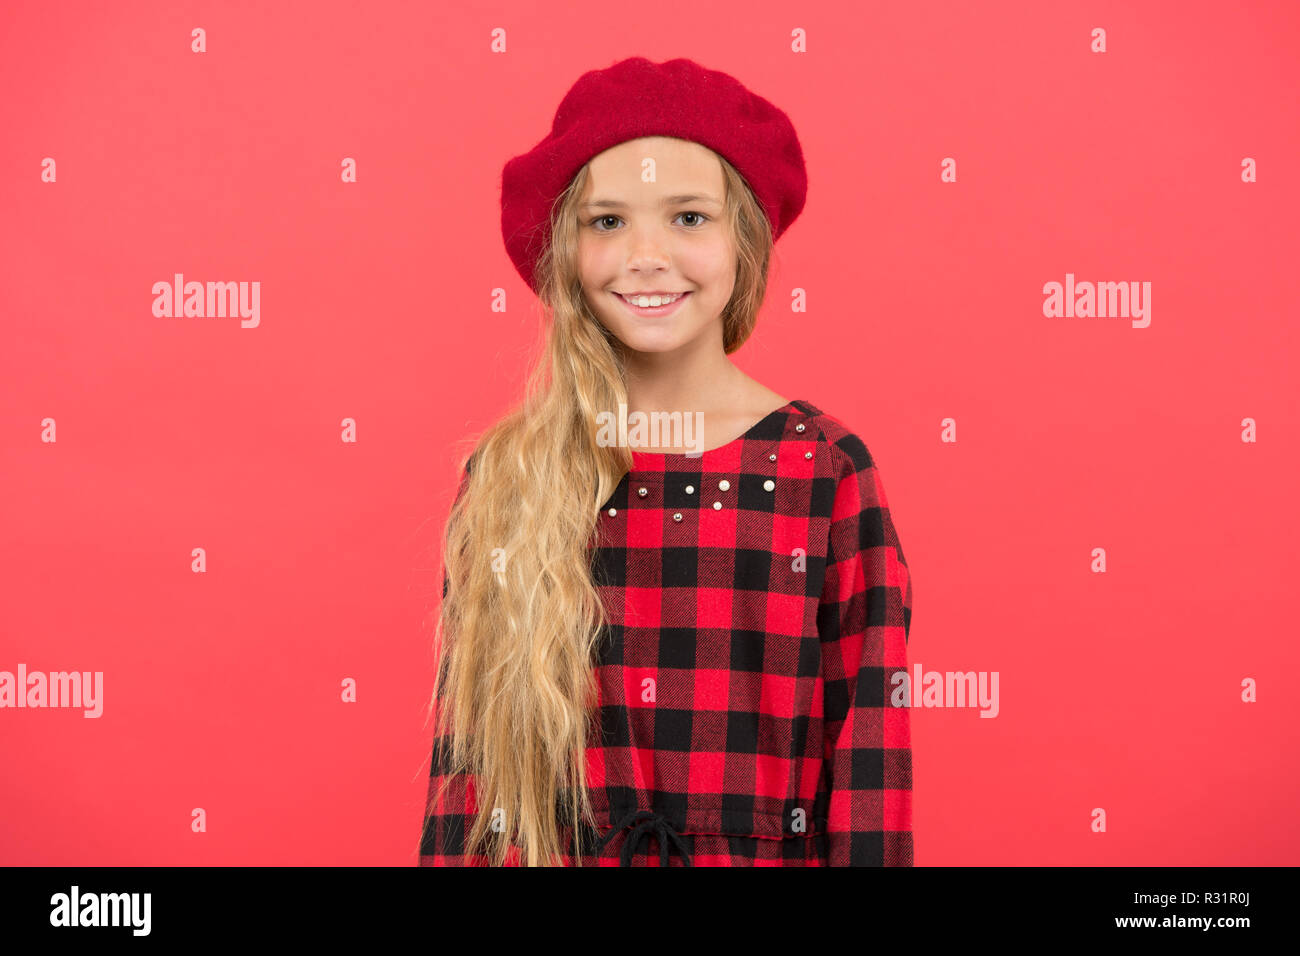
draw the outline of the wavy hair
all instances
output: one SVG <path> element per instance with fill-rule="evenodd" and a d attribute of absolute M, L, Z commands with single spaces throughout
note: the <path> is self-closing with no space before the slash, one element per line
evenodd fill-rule
<path fill-rule="evenodd" d="M 630 448 L 597 443 L 597 416 L 628 402 L 621 344 L 592 313 L 582 292 L 577 255 L 580 201 L 589 175 L 585 164 L 551 206 L 550 241 L 535 270 L 544 315 L 541 356 L 529 373 L 523 401 L 481 435 L 473 452 L 461 458 L 462 484 L 442 533 L 443 594 L 434 639 L 437 676 L 428 714 L 435 715 L 435 754 L 442 753 L 443 789 L 459 774 L 472 774 L 478 812 L 465 834 L 465 855 L 485 853 L 489 865 L 502 865 L 512 843 L 526 866 L 553 865 L 566 855 L 560 825 L 595 824 L 586 785 L 586 744 L 599 725 L 594 664 L 607 619 L 592 571 L 600 508 L 633 465 Z M 724 215 L 736 260 L 736 287 L 721 316 L 725 353 L 735 352 L 751 335 L 764 296 L 773 244 L 769 222 L 748 184 L 731 164 L 718 155 L 727 182 Z"/>

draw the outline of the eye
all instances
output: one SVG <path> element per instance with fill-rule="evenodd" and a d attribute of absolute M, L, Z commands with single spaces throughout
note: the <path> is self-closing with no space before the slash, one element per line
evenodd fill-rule
<path fill-rule="evenodd" d="M 620 217 L 612 214 L 608 214 L 595 218 L 589 221 L 588 225 L 594 228 L 598 232 L 604 232 L 615 231 L 612 229 L 600 228 L 599 224 L 612 220 L 617 223 L 622 221 Z M 700 221 L 696 224 L 688 224 L 692 230 L 698 229 L 705 223 L 711 220 L 709 217 L 696 211 L 686 211 L 679 214 L 677 218 L 681 218 L 685 216 L 691 216 Z"/>

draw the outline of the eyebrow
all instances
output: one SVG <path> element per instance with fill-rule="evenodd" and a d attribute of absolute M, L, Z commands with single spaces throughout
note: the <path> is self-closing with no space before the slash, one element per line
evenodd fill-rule
<path fill-rule="evenodd" d="M 661 202 L 661 206 L 670 206 L 698 202 L 709 203 L 721 207 L 722 203 L 713 197 L 705 194 L 683 194 L 665 197 Z M 582 208 L 626 208 L 627 204 L 620 201 L 609 199 L 595 199 L 582 204 Z"/>

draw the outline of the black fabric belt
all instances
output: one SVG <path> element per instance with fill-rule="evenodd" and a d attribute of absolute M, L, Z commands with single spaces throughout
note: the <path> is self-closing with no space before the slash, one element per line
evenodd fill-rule
<path fill-rule="evenodd" d="M 653 833 L 659 842 L 661 866 L 669 866 L 669 841 L 676 847 L 686 867 L 694 865 L 683 839 L 661 814 L 646 810 L 633 810 L 602 837 L 597 845 L 597 853 L 618 834 L 630 826 L 635 825 L 627 837 L 621 855 L 620 867 L 631 867 L 633 856 L 639 843 Z"/>

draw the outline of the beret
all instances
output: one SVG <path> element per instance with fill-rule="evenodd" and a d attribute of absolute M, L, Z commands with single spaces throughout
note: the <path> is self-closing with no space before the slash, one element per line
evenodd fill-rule
<path fill-rule="evenodd" d="M 548 242 L 552 204 L 584 162 L 621 142 L 648 136 L 668 136 L 694 141 L 720 154 L 741 173 L 762 205 L 776 240 L 797 217 L 805 204 L 807 181 L 802 149 L 791 121 L 782 110 L 750 91 L 729 74 L 705 68 L 683 57 L 656 64 L 640 56 L 582 74 L 558 106 L 549 134 L 531 150 L 506 162 L 501 177 L 501 225 L 507 252 L 524 281 L 536 291 L 534 268 Z"/>

